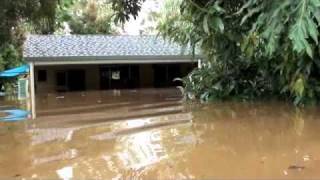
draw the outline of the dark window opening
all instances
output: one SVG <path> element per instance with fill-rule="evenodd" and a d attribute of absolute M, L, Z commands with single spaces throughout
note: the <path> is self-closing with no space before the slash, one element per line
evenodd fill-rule
<path fill-rule="evenodd" d="M 38 81 L 41 82 L 46 82 L 47 80 L 47 71 L 45 70 L 38 70 Z"/>

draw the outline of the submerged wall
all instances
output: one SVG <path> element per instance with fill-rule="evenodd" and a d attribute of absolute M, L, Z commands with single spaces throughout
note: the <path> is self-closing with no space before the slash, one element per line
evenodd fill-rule
<path fill-rule="evenodd" d="M 86 89 L 89 90 L 97 90 L 101 87 L 100 86 L 99 65 L 67 65 L 65 66 L 44 66 L 36 67 L 35 70 L 35 74 L 36 92 L 39 93 L 55 92 L 58 90 L 57 86 L 57 82 L 56 73 L 71 70 L 84 70 L 85 72 L 85 81 Z M 46 71 L 47 76 L 46 81 L 39 81 L 39 70 L 41 71 L 42 70 Z"/>
<path fill-rule="evenodd" d="M 101 82 L 102 78 L 101 72 L 101 68 L 105 68 L 109 66 L 114 68 L 118 65 L 65 65 L 61 66 L 41 66 L 35 67 L 35 75 L 36 93 L 51 93 L 59 91 L 64 90 L 68 91 L 68 88 L 62 88 L 57 85 L 57 73 L 62 72 L 66 72 L 74 70 L 80 70 L 84 71 L 85 75 L 84 80 L 78 79 L 79 83 L 83 83 L 79 81 L 84 81 L 85 86 L 85 90 L 98 90 L 103 89 L 101 83 L 110 83 L 108 82 Z M 140 77 L 133 77 L 138 78 L 138 82 L 135 81 L 136 85 L 133 87 L 140 88 L 151 88 L 155 86 L 157 80 L 155 78 L 155 66 L 152 64 L 140 64 L 138 69 L 139 69 L 138 75 L 134 75 Z M 179 72 L 179 77 L 182 77 L 188 74 L 196 65 L 191 63 L 184 63 L 182 64 L 175 64 L 175 67 L 178 67 L 177 72 Z M 163 74 L 160 74 L 160 77 L 167 76 L 165 71 Z M 172 85 L 172 79 L 167 83 Z M 123 73 L 121 76 L 122 79 L 125 73 Z M 44 79 L 44 71 L 46 76 Z M 156 76 L 159 77 L 159 74 Z M 162 71 L 159 72 L 162 73 Z"/>

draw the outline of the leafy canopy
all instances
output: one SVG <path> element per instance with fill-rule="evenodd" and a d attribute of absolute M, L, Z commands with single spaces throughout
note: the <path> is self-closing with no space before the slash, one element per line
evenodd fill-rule
<path fill-rule="evenodd" d="M 66 27 L 70 28 L 70 33 L 75 34 L 116 34 L 114 19 L 115 20 L 114 16 L 114 12 L 111 8 L 111 4 L 102 0 L 97 1 L 95 0 L 65 0 L 63 4 L 59 4 L 57 13 L 56 15 L 57 27 L 56 31 L 63 32 L 66 28 Z"/>
<path fill-rule="evenodd" d="M 178 6 L 173 0 L 168 0 L 168 4 L 172 3 L 172 7 L 180 6 L 180 13 L 176 13 L 168 8 L 163 10 L 170 14 L 176 14 L 177 16 L 166 15 L 159 24 L 159 30 L 162 35 L 180 43 L 200 46 L 206 58 L 202 69 L 195 70 L 184 80 L 187 92 L 204 100 L 236 98 L 245 99 L 253 99 L 273 96 L 291 100 L 296 104 L 302 104 L 314 102 L 319 102 L 320 83 L 319 78 L 319 48 L 318 44 L 320 17 L 320 0 L 272 0 L 268 1 L 260 0 L 188 0 L 180 1 Z M 187 28 L 178 26 L 183 24 L 189 24 Z"/>

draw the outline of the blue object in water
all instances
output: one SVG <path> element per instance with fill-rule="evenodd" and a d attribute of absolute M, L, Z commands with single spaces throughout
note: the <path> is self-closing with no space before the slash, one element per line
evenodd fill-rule
<path fill-rule="evenodd" d="M 14 110 L 8 110 L 0 111 L 8 114 L 8 116 L 1 118 L 0 117 L 0 121 L 19 121 L 24 120 L 28 118 L 29 112 L 24 110 L 16 109 L 12 109 Z"/>
<path fill-rule="evenodd" d="M 29 71 L 29 65 L 24 65 L 22 66 L 8 70 L 1 72 L 0 73 L 0 77 L 6 78 L 15 77 L 20 75 L 27 74 Z"/>

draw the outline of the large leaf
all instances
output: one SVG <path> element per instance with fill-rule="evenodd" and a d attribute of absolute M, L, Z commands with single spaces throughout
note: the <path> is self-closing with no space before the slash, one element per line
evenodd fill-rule
<path fill-rule="evenodd" d="M 219 17 L 213 17 L 212 20 L 211 26 L 216 30 L 219 32 L 223 32 L 224 30 L 224 24 L 221 18 Z"/>

